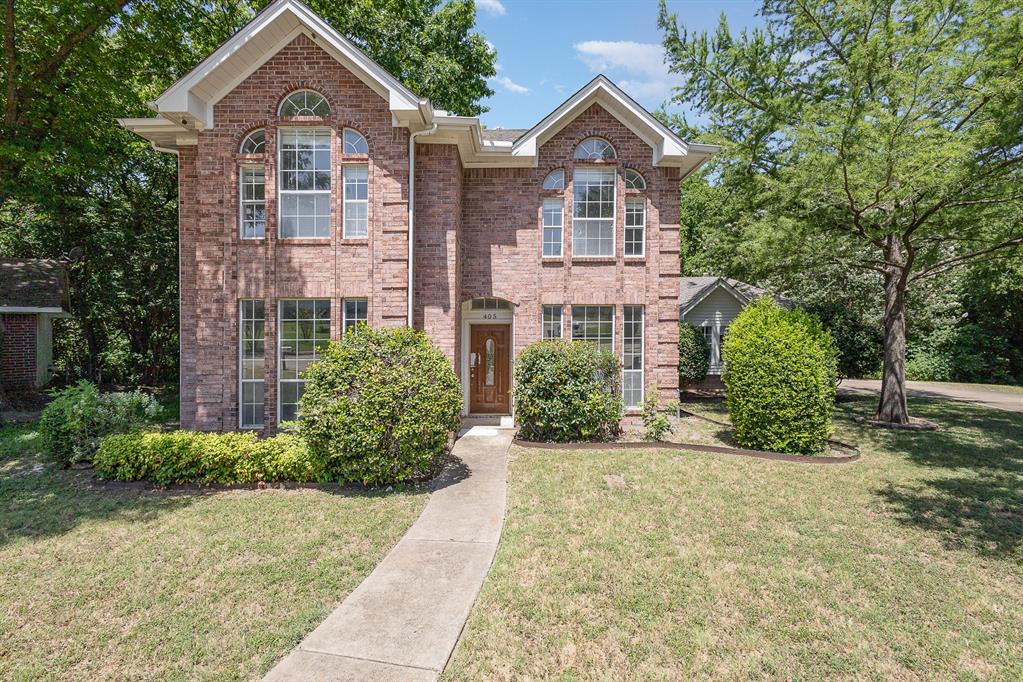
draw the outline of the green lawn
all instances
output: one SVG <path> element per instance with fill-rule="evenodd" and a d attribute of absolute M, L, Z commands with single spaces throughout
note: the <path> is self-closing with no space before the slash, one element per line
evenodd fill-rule
<path fill-rule="evenodd" d="M 93 480 L 89 471 L 58 471 L 35 454 L 37 437 L 31 426 L 0 428 L 0 679 L 257 679 L 305 635 L 370 572 L 416 517 L 427 499 L 425 493 L 357 494 L 331 490 L 211 490 L 161 491 L 138 485 L 108 485 Z"/>
<path fill-rule="evenodd" d="M 937 433 L 880 430 L 854 424 L 850 416 L 871 410 L 874 399 L 839 404 L 837 437 L 862 444 L 863 460 L 847 465 L 803 465 L 729 456 L 666 451 L 590 452 L 515 449 L 510 469 L 508 518 L 497 556 L 446 679 L 647 679 L 734 678 L 1023 679 L 1023 421 L 1019 415 L 962 403 L 910 400 L 911 411 L 945 427 Z M 702 403 L 701 411 L 723 417 L 721 404 Z"/>

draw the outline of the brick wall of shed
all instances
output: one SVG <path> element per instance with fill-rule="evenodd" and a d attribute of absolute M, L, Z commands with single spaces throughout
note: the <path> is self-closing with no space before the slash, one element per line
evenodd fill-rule
<path fill-rule="evenodd" d="M 0 379 L 5 389 L 18 389 L 34 387 L 36 382 L 36 343 L 37 319 L 35 314 L 2 314 L 0 320 L 4 330 L 2 345 L 0 349 Z"/>

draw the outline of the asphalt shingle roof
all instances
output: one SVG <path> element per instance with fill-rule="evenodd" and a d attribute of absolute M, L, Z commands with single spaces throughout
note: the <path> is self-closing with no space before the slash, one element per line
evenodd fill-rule
<path fill-rule="evenodd" d="M 741 294 L 748 302 L 769 294 L 782 306 L 791 308 L 794 304 L 790 299 L 772 293 L 764 289 L 751 284 L 728 278 L 711 276 L 701 276 L 699 277 L 682 277 L 681 282 L 680 304 L 682 310 L 686 310 L 696 302 L 700 300 L 721 282 L 725 282 Z"/>
<path fill-rule="evenodd" d="M 497 141 L 514 142 L 525 133 L 528 132 L 528 129 L 484 128 L 482 132 L 484 140 Z"/>
<path fill-rule="evenodd" d="M 0 258 L 0 307 L 20 307 L 61 308 L 66 310 L 66 279 L 64 267 L 59 261 L 42 259 L 18 259 Z"/>

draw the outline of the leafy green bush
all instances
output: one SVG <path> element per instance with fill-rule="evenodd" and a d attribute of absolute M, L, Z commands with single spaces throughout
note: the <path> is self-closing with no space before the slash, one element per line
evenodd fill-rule
<path fill-rule="evenodd" d="M 441 351 L 430 344 L 423 333 L 409 329 L 375 329 L 361 325 L 346 334 L 341 342 L 331 343 L 307 372 L 307 382 L 300 403 L 299 431 L 314 452 L 326 460 L 331 471 L 343 482 L 359 482 L 365 484 L 386 484 L 424 477 L 435 469 L 446 449 L 450 433 L 458 428 L 462 405 L 460 385 L 449 361 Z"/>
<path fill-rule="evenodd" d="M 644 399 L 642 417 L 645 429 L 643 438 L 648 441 L 660 441 L 673 430 L 673 426 L 666 414 L 659 409 L 658 402 L 658 388 L 655 384 Z"/>
<path fill-rule="evenodd" d="M 163 485 L 178 483 L 221 484 L 236 484 L 286 481 L 305 482 L 330 480 L 324 461 L 313 453 L 298 435 L 284 434 L 261 440 L 251 433 L 207 433 L 187 431 L 169 432 L 137 432 L 105 437 L 94 459 L 95 470 L 103 478 L 126 481 L 150 480 Z"/>
<path fill-rule="evenodd" d="M 616 358 L 609 352 L 599 350 L 595 344 L 558 340 L 538 342 L 525 348 L 517 359 L 515 374 L 515 411 L 521 437 L 532 440 L 557 442 L 587 440 L 610 440 L 620 434 L 620 424 L 624 411 L 619 379 L 621 368 Z"/>
<path fill-rule="evenodd" d="M 1023 350 L 1012 348 L 1002 336 L 990 333 L 979 326 L 967 322 L 960 325 L 938 328 L 922 339 L 909 343 L 906 366 L 906 379 L 929 381 L 945 381 L 1013 384 L 1018 382 L 1012 371 L 1012 367 L 1023 365 Z"/>
<path fill-rule="evenodd" d="M 51 457 L 65 466 L 75 463 L 90 461 L 104 436 L 128 432 L 143 427 L 156 421 L 160 413 L 159 405 L 152 397 L 140 391 L 101 393 L 93 383 L 83 380 L 71 386 L 51 391 L 52 400 L 43 411 L 39 423 L 39 429 L 45 449 Z"/>
<path fill-rule="evenodd" d="M 778 452 L 799 453 L 819 453 L 825 449 L 831 432 L 837 374 L 837 350 L 830 334 L 824 331 L 818 319 L 804 310 L 784 310 L 767 296 L 746 307 L 732 323 L 723 348 L 725 364 L 724 382 L 727 388 L 727 404 L 738 442 L 745 447 Z"/>
<path fill-rule="evenodd" d="M 679 375 L 679 385 L 683 388 L 687 386 L 701 383 L 706 377 L 710 367 L 709 344 L 699 328 L 684 322 L 680 322 L 678 347 L 679 359 L 678 371 Z"/>
<path fill-rule="evenodd" d="M 841 304 L 829 303 L 811 306 L 808 310 L 819 318 L 823 326 L 833 336 L 839 354 L 838 363 L 839 376 L 846 378 L 866 378 L 880 370 L 883 358 L 883 331 L 880 325 L 869 323 Z"/>

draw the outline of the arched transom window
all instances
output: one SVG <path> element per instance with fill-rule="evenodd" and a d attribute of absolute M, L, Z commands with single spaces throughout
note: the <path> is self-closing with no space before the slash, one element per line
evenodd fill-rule
<path fill-rule="evenodd" d="M 605 140 L 598 138 L 588 138 L 578 145 L 575 151 L 574 158 L 577 160 L 612 160 L 616 158 L 616 154 L 614 148 Z"/>
<path fill-rule="evenodd" d="M 265 152 L 265 130 L 259 129 L 251 132 L 243 141 L 240 148 L 240 153 L 245 154 L 256 154 Z"/>
<path fill-rule="evenodd" d="M 633 169 L 627 169 L 625 173 L 625 186 L 627 189 L 642 190 L 646 190 L 646 185 L 645 180 L 639 172 Z"/>
<path fill-rule="evenodd" d="M 299 90 L 289 95 L 280 105 L 279 115 L 284 117 L 299 116 L 326 116 L 330 115 L 330 109 L 324 97 L 315 91 L 307 90 Z"/>
<path fill-rule="evenodd" d="M 368 154 L 368 145 L 364 136 L 357 131 L 346 127 L 343 132 L 343 148 L 345 154 Z"/>
<path fill-rule="evenodd" d="M 565 186 L 565 178 L 564 169 L 559 168 L 550 172 L 546 177 L 543 183 L 543 190 L 563 190 Z"/>

